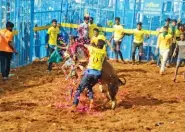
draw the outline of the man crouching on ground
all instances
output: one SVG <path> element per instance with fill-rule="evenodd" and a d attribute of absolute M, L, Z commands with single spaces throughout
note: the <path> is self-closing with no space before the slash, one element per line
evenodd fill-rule
<path fill-rule="evenodd" d="M 88 48 L 90 57 L 89 60 L 87 68 L 76 91 L 74 98 L 72 110 L 73 111 L 75 110 L 79 102 L 80 95 L 86 87 L 88 90 L 88 94 L 90 101 L 90 109 L 94 108 L 93 107 L 93 91 L 92 89 L 99 80 L 101 76 L 102 72 L 102 66 L 106 56 L 106 52 L 103 48 L 105 44 L 105 41 L 101 40 L 98 40 L 98 42 L 97 46 L 88 46 L 84 45 Z"/>

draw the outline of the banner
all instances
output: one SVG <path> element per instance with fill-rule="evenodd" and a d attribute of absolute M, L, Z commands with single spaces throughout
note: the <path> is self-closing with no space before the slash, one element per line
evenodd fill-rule
<path fill-rule="evenodd" d="M 143 13 L 144 15 L 153 16 L 160 16 L 161 15 L 162 7 L 162 0 L 144 0 L 143 5 Z"/>

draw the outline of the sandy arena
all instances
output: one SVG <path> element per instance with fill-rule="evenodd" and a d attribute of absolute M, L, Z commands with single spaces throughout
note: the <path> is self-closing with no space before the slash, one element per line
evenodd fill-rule
<path fill-rule="evenodd" d="M 154 64 L 146 64 L 137 65 L 114 63 L 113 64 L 120 78 L 124 76 L 126 78 L 127 82 L 126 86 L 120 87 L 117 97 L 118 106 L 113 112 L 108 104 L 106 109 L 101 108 L 103 102 L 105 98 L 99 90 L 97 86 L 94 87 L 95 95 L 95 107 L 94 111 L 88 112 L 88 100 L 86 96 L 82 95 L 80 104 L 77 113 L 70 113 L 69 108 L 71 104 L 70 93 L 70 80 L 65 80 L 62 71 L 56 68 L 50 73 L 46 73 L 47 66 L 46 62 L 38 61 L 30 65 L 12 70 L 12 74 L 16 74 L 9 81 L 4 84 L 0 80 L 0 88 L 2 88 L 0 94 L 0 132 L 150 132 L 185 132 L 185 84 L 183 81 L 183 75 L 184 67 L 180 68 L 177 83 L 172 82 L 175 68 L 168 68 L 164 76 L 159 75 L 159 68 Z"/>

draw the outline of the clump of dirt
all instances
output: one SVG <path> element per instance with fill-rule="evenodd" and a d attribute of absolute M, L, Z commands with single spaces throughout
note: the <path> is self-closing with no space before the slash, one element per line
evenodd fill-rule
<path fill-rule="evenodd" d="M 76 131 L 82 132 L 86 131 L 91 132 L 97 131 L 104 132 L 117 131 L 124 132 L 122 131 L 139 132 L 151 131 L 164 132 L 181 132 L 185 130 L 185 94 L 184 96 L 185 88 L 185 84 L 183 81 L 183 74 L 184 68 L 182 67 L 179 71 L 178 82 L 174 83 L 172 80 L 175 68 L 168 68 L 165 75 L 159 75 L 159 68 L 157 68 L 154 62 L 147 63 L 143 63 L 139 65 L 124 64 L 118 63 L 112 63 L 120 78 L 125 77 L 127 81 L 126 86 L 120 87 L 117 97 L 117 107 L 114 111 L 110 110 L 110 103 L 106 108 L 102 109 L 101 107 L 106 98 L 99 91 L 98 86 L 94 87 L 95 97 L 95 108 L 93 111 L 89 111 L 89 100 L 85 91 L 80 98 L 80 103 L 76 113 L 71 113 L 70 109 L 73 100 L 71 97 L 79 83 L 80 79 L 76 81 L 76 84 L 72 84 L 72 80 L 65 80 L 64 76 L 61 70 L 61 65 L 55 65 L 53 72 L 47 72 L 47 60 L 46 58 L 41 61 L 37 60 L 30 65 L 14 69 L 11 71 L 16 76 L 11 77 L 9 81 L 5 82 L 0 81 L 0 93 L 0 131 L 47 131 L 49 132 L 54 131 L 58 132 L 63 131 L 69 132 Z"/>

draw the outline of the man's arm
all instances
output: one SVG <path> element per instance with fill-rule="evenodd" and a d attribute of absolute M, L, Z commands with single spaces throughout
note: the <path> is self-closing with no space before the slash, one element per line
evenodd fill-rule
<path fill-rule="evenodd" d="M 110 39 L 109 41 L 111 42 L 114 37 L 114 34 L 113 34 Z"/>
<path fill-rule="evenodd" d="M 177 43 L 173 53 L 173 57 L 175 57 L 177 52 L 179 48 L 178 44 Z"/>
<path fill-rule="evenodd" d="M 84 43 L 84 47 L 89 48 L 89 45 L 85 44 Z"/>
<path fill-rule="evenodd" d="M 8 42 L 9 47 L 13 50 L 14 53 L 17 53 L 13 45 L 13 42 L 11 41 Z"/>
<path fill-rule="evenodd" d="M 111 49 L 113 51 L 114 50 L 110 42 L 111 41 L 106 40 L 105 41 Z"/>

